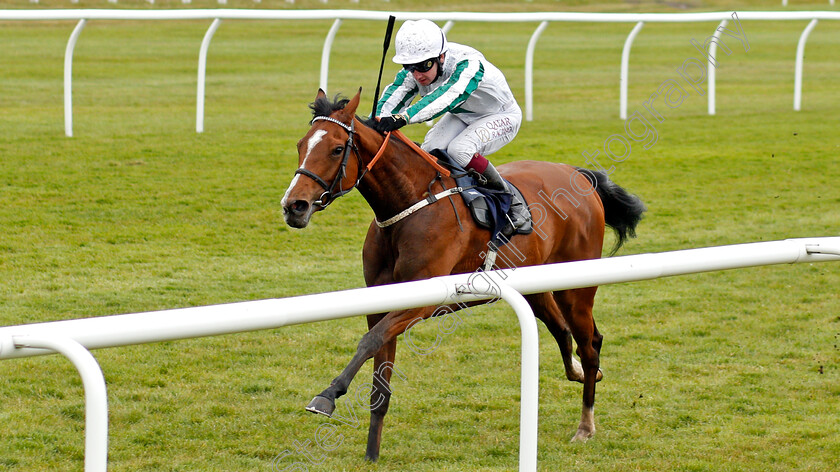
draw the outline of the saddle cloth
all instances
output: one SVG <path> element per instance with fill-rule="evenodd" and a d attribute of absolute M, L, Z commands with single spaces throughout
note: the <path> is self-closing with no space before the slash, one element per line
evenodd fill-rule
<path fill-rule="evenodd" d="M 527 208 L 527 202 L 519 189 L 505 179 L 505 181 L 514 193 L 514 197 L 523 203 L 519 207 L 525 218 L 525 222 L 515 229 L 513 223 L 514 219 L 508 216 L 512 203 L 510 195 L 506 192 L 488 189 L 479 185 L 475 178 L 448 156 L 444 151 L 436 149 L 430 153 L 441 159 L 442 163 L 453 169 L 453 176 L 458 186 L 464 189 L 461 194 L 465 204 L 470 210 L 474 219 L 479 226 L 491 231 L 491 241 L 498 247 L 509 242 L 509 238 L 515 234 L 530 234 L 533 230 L 530 212 Z M 500 233 L 505 238 L 499 238 Z"/>

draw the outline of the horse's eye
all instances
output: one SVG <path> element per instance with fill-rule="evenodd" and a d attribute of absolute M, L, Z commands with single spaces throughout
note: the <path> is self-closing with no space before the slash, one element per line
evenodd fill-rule
<path fill-rule="evenodd" d="M 333 151 L 333 155 L 335 156 L 339 156 L 343 154 L 344 148 L 341 146 L 337 146 Z"/>

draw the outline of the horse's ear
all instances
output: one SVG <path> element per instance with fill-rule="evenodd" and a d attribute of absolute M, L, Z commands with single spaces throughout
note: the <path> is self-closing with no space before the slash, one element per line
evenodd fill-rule
<path fill-rule="evenodd" d="M 341 114 L 347 122 L 351 121 L 355 114 L 357 108 L 360 102 L 361 93 L 362 89 L 360 88 L 358 93 L 347 103 L 341 113 Z"/>
<path fill-rule="evenodd" d="M 316 96 L 316 100 L 326 98 L 326 94 L 323 89 L 319 88 L 318 92 Z"/>

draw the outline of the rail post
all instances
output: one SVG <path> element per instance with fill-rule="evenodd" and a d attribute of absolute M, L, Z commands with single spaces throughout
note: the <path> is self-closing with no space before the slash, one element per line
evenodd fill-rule
<path fill-rule="evenodd" d="M 222 20 L 218 18 L 213 20 L 204 37 L 200 49 L 198 66 L 197 89 L 196 124 L 196 133 L 202 133 L 204 129 L 205 93 L 207 56 L 210 42 Z"/>
<path fill-rule="evenodd" d="M 73 136 L 73 120 L 72 97 L 72 79 L 73 55 L 76 43 L 85 25 L 87 20 L 82 18 L 77 24 L 70 36 L 65 50 L 64 73 L 64 94 L 65 116 L 65 134 L 68 138 Z"/>
<path fill-rule="evenodd" d="M 67 337 L 41 334 L 42 335 L 31 335 L 11 336 L 14 348 L 33 348 L 50 350 L 62 354 L 72 362 L 78 371 L 82 379 L 85 396 L 85 451 L 84 468 L 85 472 L 106 472 L 107 468 L 108 448 L 108 414 L 107 391 L 105 380 L 101 368 L 91 353 L 77 341 Z"/>
<path fill-rule="evenodd" d="M 625 121 L 627 117 L 628 88 L 629 74 L 629 56 L 633 41 L 644 25 L 644 21 L 639 21 L 631 31 L 626 39 L 622 50 L 620 80 L 620 118 Z"/>
<path fill-rule="evenodd" d="M 818 20 L 816 19 L 812 19 L 803 31 L 798 42 L 797 49 L 795 67 L 794 103 L 793 106 L 794 111 L 801 111 L 802 76 L 803 72 L 804 52 L 806 42 L 812 30 L 816 27 Z"/>

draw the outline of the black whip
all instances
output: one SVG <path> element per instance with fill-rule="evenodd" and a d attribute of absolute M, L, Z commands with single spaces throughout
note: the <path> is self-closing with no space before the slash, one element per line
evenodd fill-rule
<path fill-rule="evenodd" d="M 392 32 L 394 27 L 395 20 L 397 19 L 392 15 L 389 17 L 383 47 L 383 51 L 379 74 L 375 91 L 373 101 L 373 105 L 371 114 L 371 118 L 375 118 L 376 112 L 376 108 L 379 97 L 381 81 L 384 67 L 385 58 L 390 45 Z"/>

